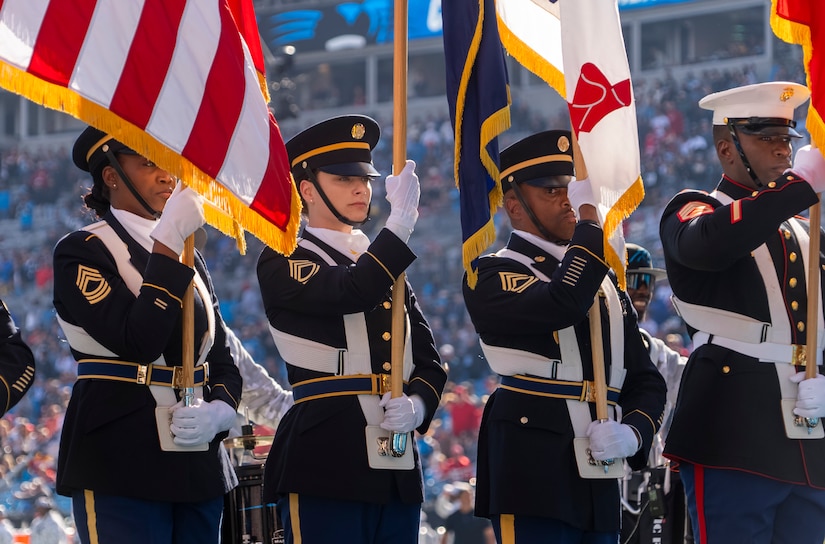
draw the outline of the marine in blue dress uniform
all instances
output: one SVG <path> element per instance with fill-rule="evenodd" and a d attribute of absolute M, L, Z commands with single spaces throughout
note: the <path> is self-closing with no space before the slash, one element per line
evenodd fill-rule
<path fill-rule="evenodd" d="M 724 174 L 713 193 L 686 190 L 675 196 L 665 208 L 660 227 L 666 267 L 676 306 L 693 337 L 693 351 L 686 366 L 664 454 L 679 464 L 696 542 L 821 543 L 825 537 L 825 438 L 798 439 L 787 427 L 781 399 L 790 399 L 790 408 L 800 416 L 825 416 L 825 379 L 820 365 L 817 379 L 804 380 L 804 346 L 809 335 L 817 333 L 822 350 L 822 312 L 817 324 L 808 323 L 807 273 L 809 221 L 795 216 L 817 202 L 817 193 L 825 189 L 825 164 L 820 153 L 806 145 L 798 151 L 792 165 L 792 141 L 800 135 L 795 131 L 794 110 L 809 98 L 805 86 L 788 82 L 769 82 L 731 89 L 706 96 L 698 105 L 713 112 L 713 140 Z"/>
<path fill-rule="evenodd" d="M 574 452 L 574 437 L 589 437 L 594 459 L 625 458 L 635 470 L 645 465 L 651 442 L 660 425 L 666 392 L 665 382 L 651 361 L 639 332 L 631 301 L 625 292 L 619 291 L 604 259 L 602 234 L 588 181 L 572 181 L 573 165 L 569 131 L 547 131 L 527 137 L 501 152 L 501 176 L 505 210 L 514 229 L 504 250 L 478 259 L 478 281 L 473 289 L 464 281 L 464 298 L 490 367 L 501 376 L 501 384 L 485 405 L 479 438 L 476 515 L 491 518 L 498 542 L 616 543 L 620 527 L 620 497 L 617 479 L 585 479 L 580 476 Z M 588 312 L 599 290 L 606 292 L 600 299 L 609 404 L 614 408 L 610 421 L 596 424 L 594 400 L 587 394 L 594 380 Z M 621 423 L 616 421 L 615 406 L 621 407 Z"/>
<path fill-rule="evenodd" d="M 64 236 L 54 250 L 54 303 L 57 315 L 78 365 L 78 375 L 65 418 L 60 445 L 57 474 L 57 492 L 72 497 L 78 536 L 82 543 L 217 543 L 224 495 L 237 483 L 221 440 L 233 422 L 242 382 L 229 351 L 218 305 L 203 259 L 196 253 L 195 270 L 178 261 L 184 239 L 203 224 L 202 199 L 189 189 L 182 189 L 168 173 L 105 133 L 90 127 L 78 137 L 73 150 L 74 164 L 92 175 L 94 183 L 85 203 L 101 217 L 101 221 Z M 182 360 L 181 310 L 183 294 L 194 277 L 195 381 L 200 397 L 189 407 L 180 406 L 178 371 Z M 158 428 L 156 406 L 172 416 L 170 428 Z M 162 449 L 162 439 L 169 437 L 180 451 Z"/>
<path fill-rule="evenodd" d="M 388 176 L 386 184 L 391 211 L 386 225 L 371 242 L 358 227 L 369 218 L 372 180 L 379 175 L 370 158 L 379 137 L 379 125 L 368 116 L 350 115 L 328 119 L 299 133 L 286 144 L 294 178 L 302 198 L 307 222 L 296 250 L 288 258 L 267 248 L 261 254 L 258 265 L 259 285 L 274 341 L 285 360 L 295 402 L 280 422 L 264 471 L 264 498 L 278 503 L 287 542 L 322 543 L 336 542 L 417 543 L 422 490 L 422 475 L 416 447 L 411 437 L 407 442 L 408 466 L 380 454 L 376 437 L 367 434 L 371 429 L 387 435 L 389 430 L 405 433 L 426 431 L 438 405 L 446 377 L 430 329 L 410 285 L 406 284 L 403 301 L 391 298 L 391 285 L 415 258 L 406 243 L 415 224 L 420 190 L 411 160 L 397 176 Z M 406 315 L 403 395 L 390 401 L 386 385 L 391 369 L 392 307 L 403 303 Z"/>
<path fill-rule="evenodd" d="M 33 354 L 29 347 L 22 339 L 20 330 L 16 326 L 7 307 L 4 302 L 0 299 L 0 417 L 16 405 L 31 386 L 35 375 L 35 362 Z"/>

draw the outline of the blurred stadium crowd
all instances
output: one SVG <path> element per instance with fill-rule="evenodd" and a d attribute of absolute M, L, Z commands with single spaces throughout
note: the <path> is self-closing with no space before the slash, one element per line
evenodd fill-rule
<path fill-rule="evenodd" d="M 17 407 L 0 420 L 0 503 L 16 528 L 30 524 L 37 498 L 46 496 L 63 516 L 70 518 L 70 501 L 54 494 L 55 468 L 62 418 L 75 376 L 75 364 L 55 319 L 52 304 L 52 247 L 62 235 L 95 220 L 83 214 L 81 197 L 91 183 L 72 163 L 66 148 L 33 153 L 15 149 L 0 149 L 0 291 L 37 358 L 37 379 L 30 392 Z M 410 242 L 419 257 L 408 272 L 450 373 L 441 408 L 428 435 L 419 438 L 424 465 L 427 499 L 424 509 L 430 526 L 438 527 L 450 511 L 449 496 L 455 482 L 470 482 L 475 472 L 476 436 L 484 401 L 497 384 L 484 360 L 461 296 L 462 268 L 458 197 L 453 180 L 453 137 L 449 118 L 435 115 L 425 119 L 412 119 L 408 128 L 408 155 L 416 161 L 422 188 L 420 219 Z M 710 115 L 696 106 L 699 98 L 711 92 L 758 81 L 753 69 L 747 66 L 735 71 L 707 70 L 677 79 L 672 76 L 635 82 L 645 201 L 625 224 L 625 239 L 648 247 L 658 265 L 662 264 L 657 225 L 667 199 L 684 187 L 711 190 L 721 174 L 710 137 Z M 288 386 L 284 367 L 271 340 L 260 298 L 254 267 L 262 245 L 250 236 L 246 255 L 240 255 L 233 240 L 211 230 L 204 252 L 220 298 L 223 316 L 256 360 L 282 385 Z M 645 326 L 651 333 L 688 352 L 689 339 L 669 303 L 669 289 L 657 287 Z M 567 126 L 566 112 L 543 112 L 514 98 L 511 128 L 502 140 L 502 147 L 531 132 Z M 787 61 L 778 62 L 769 78 L 805 82 L 802 66 L 788 54 Z M 381 183 L 374 183 L 373 217 L 365 230 L 382 228 L 388 208 Z M 376 165 L 381 172 L 391 171 L 392 131 L 387 129 L 376 153 Z M 506 241 L 507 221 L 498 216 L 499 245 Z M 112 455 L 118 455 L 118 444 L 111 444 Z M 391 120 L 378 119 L 385 128 Z"/>

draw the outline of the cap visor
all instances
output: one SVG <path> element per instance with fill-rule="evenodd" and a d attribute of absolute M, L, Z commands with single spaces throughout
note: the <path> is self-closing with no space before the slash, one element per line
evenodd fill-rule
<path fill-rule="evenodd" d="M 634 274 L 649 274 L 653 275 L 656 280 L 661 280 L 667 278 L 667 274 L 664 269 L 656 268 L 642 267 L 644 268 L 636 268 L 628 269 L 626 272 L 627 275 Z"/>
<path fill-rule="evenodd" d="M 357 163 L 347 163 L 327 165 L 319 167 L 319 170 L 332 174 L 346 176 L 366 176 L 375 177 L 380 176 L 380 174 L 371 163 L 365 163 L 359 162 Z"/>
<path fill-rule="evenodd" d="M 550 177 L 545 177 L 528 180 L 521 182 L 521 184 L 542 188 L 566 188 L 572 179 L 572 176 L 548 176 Z"/>
<path fill-rule="evenodd" d="M 788 136 L 796 138 L 800 138 L 802 137 L 794 128 L 787 126 L 761 125 L 741 125 L 736 127 L 746 134 L 760 136 Z"/>

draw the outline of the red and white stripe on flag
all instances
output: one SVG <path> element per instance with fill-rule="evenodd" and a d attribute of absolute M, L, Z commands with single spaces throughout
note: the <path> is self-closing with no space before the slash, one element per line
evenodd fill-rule
<path fill-rule="evenodd" d="M 207 221 L 228 234 L 238 235 L 237 227 L 247 230 L 275 249 L 288 254 L 295 247 L 301 205 L 290 174 L 288 160 L 280 130 L 262 91 L 263 58 L 250 0 L 3 0 L 0 4 L 0 85 L 48 107 L 62 110 L 110 134 L 173 173 L 203 195 L 223 213 L 207 212 Z"/>

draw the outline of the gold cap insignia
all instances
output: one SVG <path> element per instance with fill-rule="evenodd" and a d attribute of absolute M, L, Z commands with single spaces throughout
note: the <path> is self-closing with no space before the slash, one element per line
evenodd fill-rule
<path fill-rule="evenodd" d="M 789 100 L 793 97 L 794 93 L 794 89 L 790 87 L 786 87 L 782 92 L 780 96 L 780 101 L 785 102 Z"/>
<path fill-rule="evenodd" d="M 562 152 L 566 152 L 570 147 L 570 140 L 565 136 L 561 136 L 558 141 L 558 149 Z"/>
<path fill-rule="evenodd" d="M 353 125 L 351 130 L 351 134 L 354 139 L 358 140 L 362 139 L 365 135 L 366 130 L 364 125 L 361 123 L 357 123 Z"/>

